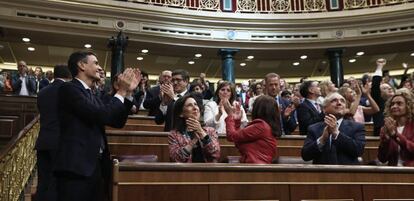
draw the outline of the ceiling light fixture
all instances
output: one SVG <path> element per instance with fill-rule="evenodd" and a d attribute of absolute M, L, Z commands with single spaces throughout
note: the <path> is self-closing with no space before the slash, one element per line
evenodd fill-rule
<path fill-rule="evenodd" d="M 140 61 L 144 59 L 143 57 L 137 57 L 137 60 L 141 60 Z"/>
<path fill-rule="evenodd" d="M 356 59 L 349 59 L 349 62 L 352 63 L 356 62 Z"/>
<path fill-rule="evenodd" d="M 196 63 L 193 61 L 188 61 L 188 64 L 192 65 Z"/>
<path fill-rule="evenodd" d="M 301 63 L 299 62 L 294 62 L 293 65 L 295 66 L 297 66 Z"/>
<path fill-rule="evenodd" d="M 246 63 L 240 63 L 240 66 L 246 66 Z"/>
<path fill-rule="evenodd" d="M 247 56 L 247 59 L 251 60 L 254 59 L 254 56 L 250 55 L 251 56 Z"/>
<path fill-rule="evenodd" d="M 142 49 L 141 52 L 145 54 L 149 52 L 149 50 L 147 49 Z"/>
<path fill-rule="evenodd" d="M 25 38 L 27 37 L 23 38 L 22 37 L 22 41 L 27 43 L 31 41 L 30 38 Z"/>
<path fill-rule="evenodd" d="M 356 54 L 357 56 L 361 56 L 365 54 L 365 53 L 361 51 L 362 52 L 357 52 Z"/>
<path fill-rule="evenodd" d="M 199 58 L 203 55 L 199 53 L 195 54 L 196 59 L 197 58 Z"/>
<path fill-rule="evenodd" d="M 414 52 L 410 54 L 410 56 L 414 56 Z"/>
<path fill-rule="evenodd" d="M 85 44 L 84 47 L 89 49 L 90 48 L 93 46 L 90 44 Z"/>
<path fill-rule="evenodd" d="M 35 51 L 35 48 L 33 47 L 28 47 L 27 50 L 30 51 Z"/>
<path fill-rule="evenodd" d="M 305 58 L 306 60 L 308 56 L 307 55 L 304 55 L 300 56 L 300 59 L 304 60 Z"/>

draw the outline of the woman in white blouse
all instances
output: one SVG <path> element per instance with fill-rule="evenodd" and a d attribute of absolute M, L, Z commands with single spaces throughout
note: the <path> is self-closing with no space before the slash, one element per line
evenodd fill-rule
<path fill-rule="evenodd" d="M 223 104 L 228 101 L 236 107 L 240 107 L 240 104 L 235 104 L 237 103 L 236 98 L 236 94 L 234 86 L 230 83 L 226 81 L 219 82 L 219 84 L 215 93 L 214 101 L 210 101 L 205 105 L 204 116 L 204 122 L 206 126 L 213 127 L 215 128 L 218 134 L 224 135 L 226 132 L 226 127 L 225 118 L 228 116 L 224 108 Z M 243 128 L 247 124 L 248 120 L 245 112 L 242 106 L 241 108 L 242 114 L 241 123 Z"/>

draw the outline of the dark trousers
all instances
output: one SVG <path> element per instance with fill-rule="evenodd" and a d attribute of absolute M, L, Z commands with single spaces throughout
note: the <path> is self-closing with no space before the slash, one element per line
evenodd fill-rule
<path fill-rule="evenodd" d="M 104 184 L 102 174 L 101 166 L 101 162 L 99 160 L 94 172 L 90 177 L 86 177 L 67 172 L 56 172 L 57 179 L 58 201 L 100 201 L 105 200 L 104 191 Z"/>
<path fill-rule="evenodd" d="M 38 182 L 36 196 L 35 201 L 56 201 L 57 199 L 56 179 L 52 172 L 54 163 L 55 155 L 55 151 L 51 150 L 38 150 L 37 153 L 37 162 L 38 178 Z"/>

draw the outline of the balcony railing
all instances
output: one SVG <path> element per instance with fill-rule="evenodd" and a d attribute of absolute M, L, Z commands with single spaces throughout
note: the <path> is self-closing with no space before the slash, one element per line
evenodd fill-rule
<path fill-rule="evenodd" d="M 40 128 L 39 117 L 37 117 L 28 125 L 3 148 L 0 153 L 0 201 L 15 201 L 19 200 L 19 198 L 31 174 L 36 162 L 36 153 L 34 149 L 35 144 Z"/>
<path fill-rule="evenodd" d="M 180 8 L 185 9 L 200 10 L 222 12 L 251 13 L 261 13 L 265 14 L 280 13 L 297 13 L 320 12 L 336 11 L 358 9 L 386 6 L 414 2 L 414 0 L 120 0 L 136 3 L 160 6 Z"/>

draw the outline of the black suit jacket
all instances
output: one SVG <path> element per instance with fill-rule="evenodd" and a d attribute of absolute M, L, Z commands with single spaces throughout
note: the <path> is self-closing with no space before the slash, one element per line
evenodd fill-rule
<path fill-rule="evenodd" d="M 384 111 L 386 99 L 385 101 L 381 96 L 381 91 L 380 87 L 382 79 L 382 77 L 380 76 L 373 76 L 372 80 L 371 95 L 375 102 L 378 104 L 380 111 L 376 113 L 371 117 L 373 117 L 374 129 L 374 134 L 375 136 L 379 136 L 380 130 L 381 128 L 384 124 Z"/>
<path fill-rule="evenodd" d="M 158 84 L 157 86 L 150 88 L 147 92 L 147 94 L 143 104 L 144 108 L 149 109 L 148 116 L 155 116 L 159 113 L 160 113 L 159 107 L 161 103 L 161 100 L 159 96 L 160 92 L 160 87 Z"/>
<path fill-rule="evenodd" d="M 108 146 L 105 134 L 105 125 L 120 128 L 124 126 L 128 117 L 128 113 L 133 105 L 126 98 L 124 104 L 117 98 L 113 96 L 108 105 L 104 105 L 101 100 L 95 97 L 91 100 L 88 92 L 78 80 L 74 80 L 63 84 L 59 92 L 59 116 L 61 135 L 59 141 L 59 146 L 57 155 L 55 171 L 60 172 L 67 172 L 83 176 L 91 176 L 100 157 L 102 157 L 103 165 L 103 175 L 108 179 L 110 172 L 110 165 Z M 103 141 L 104 149 L 102 155 L 99 153 Z"/>
<path fill-rule="evenodd" d="M 365 134 L 364 125 L 353 121 L 344 119 L 341 124 L 339 128 L 339 134 L 336 140 L 332 139 L 331 146 L 328 141 L 322 148 L 320 151 L 317 144 L 317 140 L 322 134 L 325 127 L 326 126 L 324 122 L 319 122 L 312 125 L 308 127 L 308 133 L 303 146 L 302 151 L 302 156 L 303 160 L 308 161 L 312 159 L 314 164 L 340 164 L 342 165 L 359 164 L 358 159 L 359 156 L 362 156 L 364 150 L 365 144 Z"/>
<path fill-rule="evenodd" d="M 285 135 L 289 135 L 291 133 L 296 129 L 297 125 L 297 121 L 295 117 L 294 113 L 293 111 L 289 117 L 290 118 L 285 118 L 283 114 L 284 114 L 285 110 L 291 103 L 291 102 L 284 99 L 280 96 L 278 98 L 278 105 L 282 106 L 281 107 L 280 110 L 282 121 L 281 123 L 283 124 L 283 130 L 285 134 Z"/>
<path fill-rule="evenodd" d="M 323 120 L 324 116 L 323 112 L 319 113 L 318 112 L 309 100 L 305 99 L 304 100 L 297 109 L 297 114 L 299 126 L 300 135 L 306 135 L 307 133 L 308 126 L 321 121 Z"/>
<path fill-rule="evenodd" d="M 59 121 L 58 116 L 58 96 L 59 88 L 63 85 L 64 81 L 57 79 L 52 83 L 39 92 L 37 100 L 37 105 L 40 115 L 40 130 L 39 135 L 36 142 L 35 149 L 38 150 L 56 150 L 58 146 L 58 141 L 60 133 Z"/>

